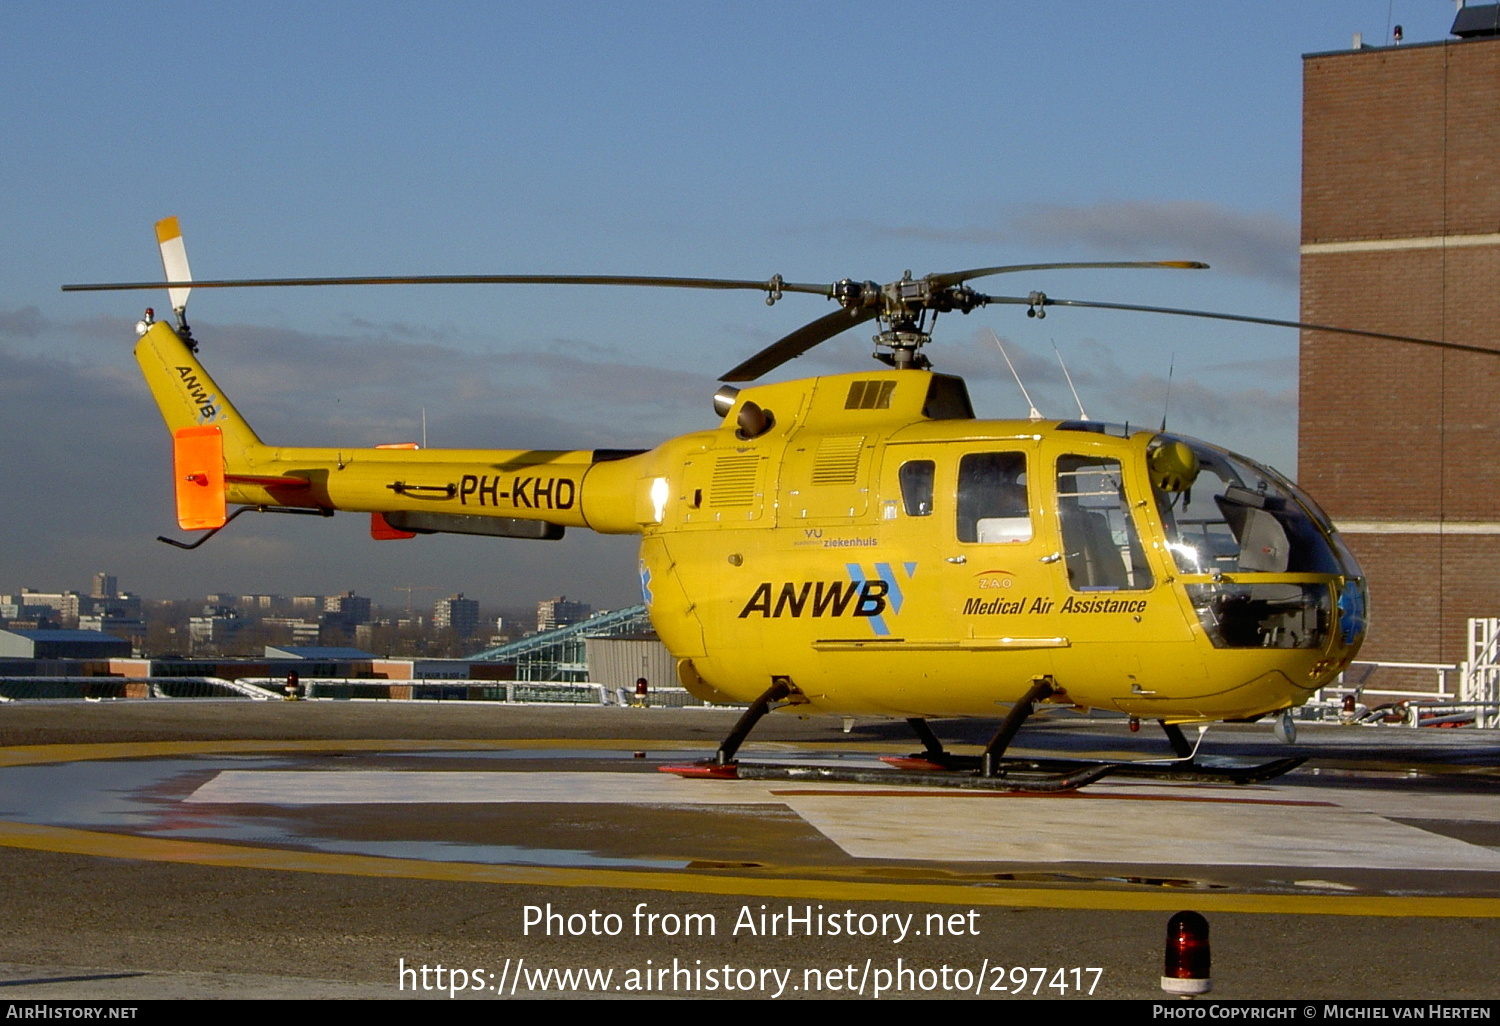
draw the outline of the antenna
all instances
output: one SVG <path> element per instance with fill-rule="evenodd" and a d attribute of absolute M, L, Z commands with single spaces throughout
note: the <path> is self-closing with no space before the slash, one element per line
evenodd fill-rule
<path fill-rule="evenodd" d="M 421 445 L 424 450 L 428 448 L 427 439 L 427 422 L 425 406 L 421 406 L 422 440 Z"/>
<path fill-rule="evenodd" d="M 1169 363 L 1169 372 L 1166 393 L 1164 400 L 1164 409 L 1160 432 L 1164 433 L 1166 431 L 1170 400 L 1171 389 L 1175 367 L 1175 350 Z"/>
<path fill-rule="evenodd" d="M 1051 342 L 1071 392 L 1079 409 L 1080 419 L 1085 422 L 1090 420 L 1084 408 L 1078 393 L 1072 381 L 1071 376 L 1055 343 L 1055 339 Z"/>
<path fill-rule="evenodd" d="M 986 329 L 1001 353 L 1029 406 L 1029 419 L 1033 421 L 1039 421 L 1044 418 L 1036 407 L 999 338 L 991 329 Z"/>

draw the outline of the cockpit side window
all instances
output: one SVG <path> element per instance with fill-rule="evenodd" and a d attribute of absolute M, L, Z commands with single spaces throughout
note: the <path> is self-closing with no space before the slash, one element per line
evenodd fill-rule
<path fill-rule="evenodd" d="M 935 463 L 930 460 L 912 460 L 902 464 L 899 470 L 899 480 L 902 496 L 904 512 L 908 516 L 929 516 L 933 511 L 933 496 L 935 469 Z"/>
<path fill-rule="evenodd" d="M 996 544 L 1029 542 L 1033 535 L 1026 479 L 1026 463 L 1024 454 L 1015 452 L 983 452 L 966 454 L 960 459 L 956 508 L 956 531 L 960 542 Z"/>
<path fill-rule="evenodd" d="M 1111 458 L 1086 456 L 1063 456 L 1058 461 L 1057 482 L 1060 526 L 1070 587 L 1078 591 L 1150 589 L 1154 582 L 1125 493 L 1119 461 Z"/>

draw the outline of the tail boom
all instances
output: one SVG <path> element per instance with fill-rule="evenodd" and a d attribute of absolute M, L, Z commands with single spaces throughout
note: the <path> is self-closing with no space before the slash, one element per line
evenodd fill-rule
<path fill-rule="evenodd" d="M 318 448 L 269 446 L 260 440 L 182 339 L 164 322 L 150 326 L 136 348 L 136 357 L 174 441 L 174 461 L 180 526 L 189 530 L 221 527 L 226 504 L 380 513 L 421 513 L 536 521 L 616 533 L 639 531 L 633 517 L 614 507 L 633 501 L 617 487 L 634 474 L 631 457 L 600 462 L 591 450 L 421 450 L 406 448 Z M 599 493 L 590 505 L 584 502 L 586 478 L 601 470 Z"/>

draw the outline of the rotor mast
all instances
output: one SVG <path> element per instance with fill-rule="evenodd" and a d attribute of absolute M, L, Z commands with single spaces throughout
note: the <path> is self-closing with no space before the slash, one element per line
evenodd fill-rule
<path fill-rule="evenodd" d="M 920 349 L 930 342 L 938 313 L 955 309 L 966 313 L 981 304 L 979 295 L 965 286 L 940 283 L 931 275 L 915 280 L 909 268 L 898 281 L 882 286 L 870 281 L 858 282 L 845 278 L 833 285 L 830 296 L 851 312 L 871 307 L 882 329 L 872 339 L 876 346 L 874 358 L 898 370 L 927 369 L 932 365 Z"/>

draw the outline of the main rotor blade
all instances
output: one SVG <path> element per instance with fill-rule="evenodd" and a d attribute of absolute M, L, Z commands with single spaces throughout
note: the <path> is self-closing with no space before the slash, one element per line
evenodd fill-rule
<path fill-rule="evenodd" d="M 771 293 L 790 292 L 832 296 L 831 285 L 782 282 L 774 279 L 759 281 L 706 278 L 589 275 L 434 275 L 430 276 L 386 276 L 299 278 L 76 284 L 62 285 L 62 291 L 119 291 L 185 287 L 208 288 L 241 288 L 309 286 L 487 284 L 543 284 L 670 287 L 726 290 L 743 289 Z"/>
<path fill-rule="evenodd" d="M 955 285 L 975 278 L 1004 273 L 1061 269 L 1208 269 L 1208 264 L 1195 261 L 1129 261 L 1125 262 L 1065 262 L 1007 265 L 928 275 L 926 279 L 936 285 L 945 286 Z"/>
<path fill-rule="evenodd" d="M 753 356 L 722 376 L 720 380 L 728 382 L 740 382 L 754 380 L 807 351 L 818 344 L 877 316 L 877 308 L 865 307 L 851 310 L 839 309 L 799 328 Z"/>
<path fill-rule="evenodd" d="M 1057 299 L 1039 294 L 1039 305 L 1045 306 L 1062 306 L 1160 314 L 1221 320 L 1320 331 L 1500 356 L 1500 349 L 1408 336 L 1295 321 L 1204 311 L 1115 303 Z M 982 300 L 992 304 L 1037 306 L 1038 300 L 1033 298 L 984 296 Z"/>

